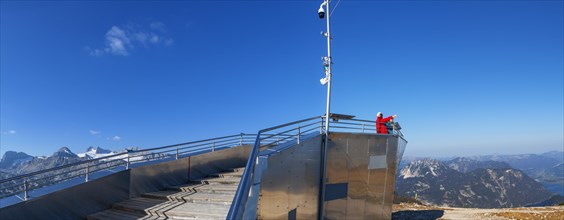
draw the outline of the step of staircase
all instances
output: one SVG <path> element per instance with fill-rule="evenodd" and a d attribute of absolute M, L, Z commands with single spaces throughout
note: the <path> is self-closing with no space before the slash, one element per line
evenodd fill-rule
<path fill-rule="evenodd" d="M 223 172 L 221 173 L 243 173 L 245 169 L 245 167 L 241 167 L 239 168 L 235 168 L 226 170 Z"/>
<path fill-rule="evenodd" d="M 134 198 L 114 204 L 112 208 L 107 210 L 90 215 L 86 218 L 92 220 L 104 220 L 115 219 L 119 220 L 136 219 L 224 219 L 228 212 L 244 169 L 238 168 L 221 173 L 210 175 L 209 177 L 191 181 L 182 185 L 169 187 L 162 191 L 145 193 L 140 197 Z"/>
<path fill-rule="evenodd" d="M 130 212 L 114 209 L 108 209 L 108 210 L 91 215 L 90 215 L 86 218 L 89 220 L 98 220 L 107 219 L 124 220 L 137 219 L 142 218 L 146 216 L 145 214 L 141 214 Z"/>
<path fill-rule="evenodd" d="M 191 183 L 183 185 L 168 187 L 168 190 L 173 190 L 187 192 L 193 192 L 212 193 L 229 194 L 233 194 L 236 192 L 238 185 L 234 185 L 220 184 L 213 185 L 197 183 L 198 184 Z"/>
<path fill-rule="evenodd" d="M 240 181 L 240 177 L 209 177 L 207 178 L 200 179 L 198 180 L 194 180 L 194 182 L 199 182 L 203 184 L 210 184 L 208 185 L 217 184 L 229 184 L 227 185 L 238 184 Z"/>
<path fill-rule="evenodd" d="M 238 178 L 242 177 L 243 173 L 243 171 L 233 171 L 235 172 L 230 172 L 214 174 L 210 175 L 210 177 L 234 177 Z"/>
<path fill-rule="evenodd" d="M 230 204 L 197 203 L 174 201 L 165 201 L 157 199 L 141 198 L 135 198 L 127 201 L 114 204 L 113 209 L 114 209 L 141 214 L 145 214 L 153 216 L 162 216 L 170 218 L 176 217 L 177 218 L 199 218 L 203 217 L 208 218 L 216 218 L 221 217 L 225 218 L 230 207 Z"/>
<path fill-rule="evenodd" d="M 146 198 L 157 199 L 171 201 L 176 201 L 198 203 L 207 203 L 226 204 L 230 204 L 232 201 L 232 196 L 226 196 L 230 194 L 209 193 L 197 192 L 184 192 L 180 191 L 166 190 L 167 191 L 162 191 L 142 194 L 142 196 Z M 234 190 L 232 194 L 234 197 Z"/>

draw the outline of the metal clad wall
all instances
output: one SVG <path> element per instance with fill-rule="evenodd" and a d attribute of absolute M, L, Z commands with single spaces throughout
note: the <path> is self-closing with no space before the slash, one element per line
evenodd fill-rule
<path fill-rule="evenodd" d="M 384 206 L 385 202 L 384 197 L 386 179 L 387 175 L 387 170 L 385 166 L 384 168 L 370 169 L 369 172 L 369 179 L 367 201 L 365 205 L 365 217 L 368 219 L 385 219 L 383 214 L 385 211 Z M 382 138 L 385 136 L 380 136 L 381 138 L 369 138 L 368 140 L 369 156 L 373 158 L 380 158 L 383 156 L 387 158 L 388 144 L 388 138 Z M 383 162 L 388 166 L 387 159 Z"/>
<path fill-rule="evenodd" d="M 406 141 L 396 136 L 388 135 L 341 133 L 331 133 L 329 146 L 327 151 L 326 188 L 326 200 L 324 204 L 324 219 L 391 219 L 391 210 L 395 180 L 396 168 L 405 147 Z M 398 152 L 398 139 L 404 142 L 401 152 Z M 346 186 L 347 192 L 342 193 L 342 186 Z"/>
<path fill-rule="evenodd" d="M 367 139 L 356 136 L 353 136 L 346 139 L 347 145 L 347 161 L 349 165 L 348 168 L 349 175 L 347 210 L 346 219 L 363 219 L 364 217 L 365 202 L 368 182 L 368 152 Z"/>
<path fill-rule="evenodd" d="M 262 175 L 257 213 L 259 219 L 300 219 L 317 219 L 319 186 L 321 163 L 321 140 L 322 136 L 320 135 L 284 150 L 276 153 L 270 154 L 266 160 L 267 164 L 266 170 Z"/>
<path fill-rule="evenodd" d="M 244 167 L 249 157 L 252 145 L 243 145 L 243 146 L 231 148 L 190 157 L 190 179 L 195 179 L 202 178 L 211 174 L 221 172 L 233 168 Z"/>
<path fill-rule="evenodd" d="M 384 205 L 382 214 L 384 219 L 391 219 L 393 199 L 393 192 L 395 188 L 395 178 L 397 170 L 397 166 L 396 162 L 397 161 L 398 142 L 398 138 L 389 137 L 387 147 L 387 156 L 388 154 L 387 161 L 388 168 L 386 171 L 386 175 L 384 201 Z"/>
<path fill-rule="evenodd" d="M 183 184 L 189 181 L 189 173 L 191 179 L 195 179 L 204 177 L 210 174 L 220 172 L 232 168 L 243 167 L 250 152 L 250 145 L 243 145 L 245 146 L 231 148 L 213 152 L 202 154 L 180 159 L 147 166 L 137 167 L 131 169 L 130 193 L 130 198 L 137 197 L 144 193 L 158 191 L 162 190 L 169 186 Z M 190 163 L 190 168 L 187 167 Z"/>
<path fill-rule="evenodd" d="M 298 216 L 297 209 L 305 205 L 307 195 L 307 182 L 305 182 L 305 178 L 307 170 L 305 168 L 307 158 L 305 158 L 307 154 L 300 154 L 300 152 L 295 152 L 299 149 L 294 150 L 289 152 L 289 156 L 295 158 L 300 162 L 290 164 L 290 168 L 291 172 L 289 174 L 290 178 L 288 178 L 289 183 L 288 192 L 289 190 L 288 199 L 288 205 L 287 209 L 292 210 L 292 208 L 296 209 L 296 218 L 300 219 L 304 219 L 304 217 L 299 217 L 304 214 L 300 211 Z M 295 181 L 299 179 L 301 181 Z"/>
<path fill-rule="evenodd" d="M 111 208 L 113 203 L 129 199 L 129 184 L 130 172 L 128 170 L 117 173 L 108 176 L 93 180 L 87 183 L 75 186 L 30 200 L 2 208 L 0 212 L 1 219 L 20 219 L 24 220 L 33 219 L 85 219 L 87 215 L 93 213 L 105 210 Z"/>
<path fill-rule="evenodd" d="M 172 185 L 178 185 L 186 183 L 188 180 L 188 158 L 182 158 L 182 159 L 146 166 L 136 167 L 131 169 L 130 190 L 130 198 L 137 197 L 144 193 L 158 191 Z"/>
<path fill-rule="evenodd" d="M 368 219 L 381 219 L 384 217 L 382 216 L 384 205 L 384 180 L 386 177 L 386 169 L 375 169 L 370 171 L 368 190 L 367 197 L 365 205 L 365 217 Z"/>
<path fill-rule="evenodd" d="M 407 141 L 405 139 L 401 138 L 399 138 L 398 141 L 398 146 L 397 155 L 396 166 L 399 166 L 401 158 L 402 158 L 407 144 Z"/>
<path fill-rule="evenodd" d="M 259 199 L 257 207 L 257 217 L 260 219 L 285 219 L 289 211 L 288 208 L 288 184 L 290 172 L 289 165 L 292 163 L 286 163 L 285 158 L 287 157 L 286 153 L 287 151 L 282 151 L 277 157 L 269 157 L 267 160 L 267 170 L 263 173 L 260 184 Z"/>
<path fill-rule="evenodd" d="M 326 168 L 326 196 L 324 204 L 324 217 L 328 219 L 346 219 L 347 203 L 347 198 L 345 197 L 330 195 L 333 194 L 338 194 L 338 192 L 334 192 L 333 184 L 348 183 L 349 176 L 348 167 L 349 165 L 347 155 L 347 139 L 339 136 L 343 136 L 338 133 L 333 133 L 331 137 L 326 154 L 327 155 Z"/>
<path fill-rule="evenodd" d="M 318 218 L 319 198 L 320 182 L 321 176 L 320 172 L 321 166 L 321 139 L 319 141 L 308 146 L 310 148 L 320 148 L 318 149 L 311 149 L 313 155 L 314 154 L 319 155 L 319 157 L 310 158 L 305 161 L 304 167 L 306 172 L 304 174 L 304 180 L 306 184 L 305 193 L 306 202 L 299 207 L 297 219 L 311 219 Z"/>

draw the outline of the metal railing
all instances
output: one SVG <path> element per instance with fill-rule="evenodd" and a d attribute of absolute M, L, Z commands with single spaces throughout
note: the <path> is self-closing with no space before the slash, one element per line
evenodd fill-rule
<path fill-rule="evenodd" d="M 265 149 L 291 141 L 298 144 L 309 134 L 324 134 L 325 116 L 317 116 L 261 130 L 256 134 L 239 134 L 177 144 L 154 148 L 138 150 L 131 149 L 124 152 L 47 169 L 7 178 L 0 180 L 0 199 L 24 193 L 22 200 L 28 200 L 30 191 L 74 179 L 84 178 L 84 182 L 90 181 L 95 173 L 99 177 L 120 171 L 130 169 L 132 165 L 137 166 L 145 164 L 144 162 L 158 162 L 164 160 L 175 160 L 191 155 L 224 149 L 245 144 L 254 144 L 242 178 L 228 215 L 228 219 L 239 219 L 235 217 L 242 215 L 247 201 L 251 184 L 254 180 L 255 165 L 261 148 Z M 332 132 L 356 130 L 365 133 L 375 133 L 375 122 L 370 120 L 348 119 L 332 120 L 331 127 Z M 402 134 L 394 130 L 394 134 Z M 109 172 L 103 174 L 104 170 Z"/>
<path fill-rule="evenodd" d="M 337 121 L 331 121 L 332 125 L 329 127 L 334 131 L 343 131 L 360 130 L 362 134 L 363 133 L 376 133 L 376 125 L 374 120 L 350 119 L 340 119 Z M 396 130 L 396 126 L 393 126 L 392 133 L 390 134 L 396 134 L 402 137 L 403 137 L 403 135 L 400 130 Z M 342 121 L 347 121 L 345 122 Z"/>
<path fill-rule="evenodd" d="M 255 192 L 251 194 L 251 188 L 255 180 L 255 170 L 258 163 L 258 157 L 261 149 L 265 150 L 269 147 L 287 142 L 294 142 L 299 144 L 302 137 L 313 133 L 324 134 L 325 116 L 317 116 L 288 123 L 261 130 L 257 134 L 256 139 L 236 193 L 226 219 L 243 219 L 247 203 L 251 195 L 259 195 Z M 331 132 L 349 132 L 352 130 L 362 133 L 376 133 L 375 120 L 345 119 L 333 119 L 330 124 Z"/>
<path fill-rule="evenodd" d="M 147 149 L 137 150 L 130 149 L 124 152 L 114 154 L 93 159 L 86 160 L 12 177 L 0 180 L 0 198 L 5 198 L 23 193 L 23 198 L 17 196 L 22 200 L 28 200 L 30 191 L 69 180 L 84 177 L 84 182 L 91 181 L 93 173 L 100 178 L 101 171 L 108 171 L 107 174 L 129 169 L 132 165 L 139 166 L 147 163 L 165 160 L 176 160 L 191 155 L 224 149 L 247 144 L 252 144 L 256 134 L 247 134 L 241 133 L 239 134 L 207 139 L 166 146 Z"/>
<path fill-rule="evenodd" d="M 227 219 L 242 219 L 246 204 L 249 197 L 251 186 L 254 181 L 256 163 L 258 160 L 259 151 L 261 147 L 267 147 L 279 144 L 287 141 L 294 140 L 298 143 L 301 141 L 302 134 L 305 134 L 315 132 L 323 133 L 323 117 L 317 116 L 284 124 L 264 129 L 259 131 L 252 149 L 236 193 L 227 216 Z"/>

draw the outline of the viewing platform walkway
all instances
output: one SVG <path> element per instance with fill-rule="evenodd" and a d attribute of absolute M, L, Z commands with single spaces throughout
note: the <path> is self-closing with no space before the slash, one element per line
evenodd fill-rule
<path fill-rule="evenodd" d="M 0 208 L 0 216 L 5 219 L 213 219 L 391 219 L 393 194 L 397 167 L 401 159 L 407 143 L 401 132 L 395 130 L 393 134 L 376 134 L 374 121 L 353 119 L 353 115 L 342 118 L 331 114 L 331 131 L 327 137 L 324 129 L 325 117 L 317 116 L 261 130 L 256 134 L 240 134 L 142 150 L 134 150 L 1 180 L 2 198 L 13 196 L 23 196 L 27 200 Z M 50 187 L 57 190 L 46 191 Z"/>

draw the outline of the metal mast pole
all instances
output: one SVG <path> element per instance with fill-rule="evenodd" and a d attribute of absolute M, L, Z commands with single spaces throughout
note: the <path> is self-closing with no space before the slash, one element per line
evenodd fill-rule
<path fill-rule="evenodd" d="M 327 31 L 325 35 L 326 35 L 327 39 L 327 44 L 328 54 L 326 60 L 327 63 L 324 65 L 327 65 L 326 69 L 327 85 L 326 109 L 325 120 L 325 135 L 326 133 L 325 141 L 326 146 L 327 144 L 329 132 L 329 121 L 330 111 L 331 89 L 331 77 L 332 79 L 331 70 L 332 61 L 331 52 L 331 44 L 330 23 L 330 14 L 331 16 L 330 9 L 330 0 L 324 0 L 326 3 L 327 26 Z"/>
<path fill-rule="evenodd" d="M 325 134 L 324 145 L 322 151 L 322 173 L 320 192 L 320 200 L 318 210 L 318 219 L 320 220 L 324 219 L 325 188 L 327 153 L 329 142 L 329 128 L 330 108 L 331 86 L 331 67 L 332 63 L 331 50 L 331 45 L 330 22 L 330 0 L 324 0 L 326 8 L 327 22 L 327 31 L 325 34 L 327 38 L 328 55 L 324 60 L 325 69 L 326 75 L 326 79 L 328 84 L 327 91 L 326 105 L 325 124 Z"/>

